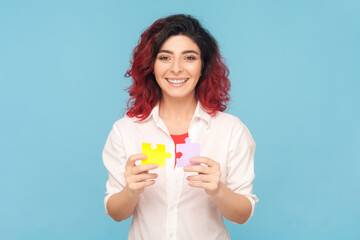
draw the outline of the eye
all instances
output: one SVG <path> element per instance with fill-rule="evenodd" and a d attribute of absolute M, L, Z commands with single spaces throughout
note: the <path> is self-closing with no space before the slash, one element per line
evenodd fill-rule
<path fill-rule="evenodd" d="M 169 60 L 169 57 L 167 56 L 161 56 L 160 55 L 159 60 Z"/>
<path fill-rule="evenodd" d="M 196 57 L 192 56 L 185 56 L 187 57 L 184 59 L 189 60 L 191 61 L 196 60 Z"/>

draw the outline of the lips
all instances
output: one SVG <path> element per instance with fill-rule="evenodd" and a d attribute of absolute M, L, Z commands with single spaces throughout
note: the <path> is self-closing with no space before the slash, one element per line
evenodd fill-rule
<path fill-rule="evenodd" d="M 187 81 L 189 78 L 165 78 L 167 81 L 173 84 L 181 84 Z"/>

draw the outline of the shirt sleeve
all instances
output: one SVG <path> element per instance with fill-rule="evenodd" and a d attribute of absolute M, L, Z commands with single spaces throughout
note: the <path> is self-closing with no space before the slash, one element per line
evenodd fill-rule
<path fill-rule="evenodd" d="M 252 208 L 250 216 L 248 220 L 252 217 L 254 213 L 255 203 L 258 202 L 258 198 L 252 193 L 253 187 L 253 181 L 255 177 L 254 168 L 254 159 L 256 144 L 254 140 L 246 126 L 239 120 L 233 127 L 231 134 L 231 138 L 229 148 L 227 166 L 227 187 L 231 190 L 248 198 L 251 203 Z"/>
<path fill-rule="evenodd" d="M 109 176 L 106 185 L 106 196 L 104 200 L 105 210 L 106 214 L 109 215 L 107 208 L 107 202 L 110 197 L 114 194 L 120 192 L 125 187 L 126 183 L 124 173 L 125 173 L 126 155 L 125 149 L 123 144 L 123 140 L 120 133 L 120 130 L 116 123 L 115 123 L 107 139 L 103 152 L 102 156 L 103 158 L 103 162 L 108 171 Z"/>

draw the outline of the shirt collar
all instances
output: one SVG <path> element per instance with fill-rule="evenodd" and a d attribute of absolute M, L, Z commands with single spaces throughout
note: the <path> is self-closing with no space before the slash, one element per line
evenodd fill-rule
<path fill-rule="evenodd" d="M 198 101 L 193 118 L 193 119 L 197 118 L 202 120 L 206 122 L 207 126 L 209 126 L 211 118 L 211 116 L 203 107 L 199 101 Z"/>
<path fill-rule="evenodd" d="M 198 118 L 199 119 L 203 120 L 206 122 L 207 126 L 209 126 L 211 118 L 211 116 L 203 107 L 200 102 L 199 100 L 197 103 L 197 106 L 194 113 L 193 118 L 194 119 Z M 159 102 L 152 110 L 150 114 L 144 121 L 147 121 L 151 118 L 153 118 L 156 123 L 158 123 L 160 122 L 159 109 Z M 140 120 L 135 118 L 134 120 L 136 121 L 140 121 Z"/>

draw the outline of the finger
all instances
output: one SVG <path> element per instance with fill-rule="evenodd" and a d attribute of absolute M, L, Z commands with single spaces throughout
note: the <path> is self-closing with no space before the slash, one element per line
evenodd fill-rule
<path fill-rule="evenodd" d="M 204 189 L 206 192 L 207 193 L 211 195 L 215 194 L 217 194 L 215 193 L 219 191 L 219 189 L 218 185 L 217 185 L 213 183 L 196 182 L 189 182 L 189 185 L 193 187 L 200 188 Z"/>
<path fill-rule="evenodd" d="M 132 174 L 137 175 L 135 174 L 145 173 L 149 171 L 150 170 L 157 169 L 158 167 L 158 165 L 156 164 L 142 164 L 144 165 L 139 165 L 132 168 Z"/>
<path fill-rule="evenodd" d="M 135 162 L 139 160 L 145 160 L 147 157 L 147 155 L 143 154 L 133 154 L 135 155 L 131 155 L 128 160 L 126 165 L 129 166 L 135 166 Z"/>
<path fill-rule="evenodd" d="M 158 175 L 154 173 L 152 174 L 142 174 L 134 175 L 132 178 L 133 182 L 135 183 L 148 180 L 154 179 L 158 177 Z"/>
<path fill-rule="evenodd" d="M 205 157 L 193 157 L 195 158 L 191 158 L 190 161 L 192 163 L 197 163 L 201 164 L 201 163 L 205 164 L 210 167 L 219 167 L 219 163 L 209 158 Z"/>
<path fill-rule="evenodd" d="M 199 182 L 189 182 L 188 184 L 193 187 L 206 189 L 206 188 L 208 184 L 209 183 Z"/>
<path fill-rule="evenodd" d="M 195 175 L 191 176 L 188 176 L 187 179 L 189 181 L 194 181 L 209 182 L 207 183 L 219 181 L 219 178 L 215 176 L 211 175 Z"/>
<path fill-rule="evenodd" d="M 198 172 L 200 174 L 210 174 L 214 171 L 209 167 L 200 165 L 191 165 L 193 166 L 188 166 L 184 167 L 184 171 L 187 172 Z"/>
<path fill-rule="evenodd" d="M 135 192 L 141 193 L 144 189 L 145 188 L 154 184 L 155 184 L 155 180 L 150 180 L 148 181 L 144 181 L 137 183 L 133 183 L 128 185 L 129 189 Z"/>

